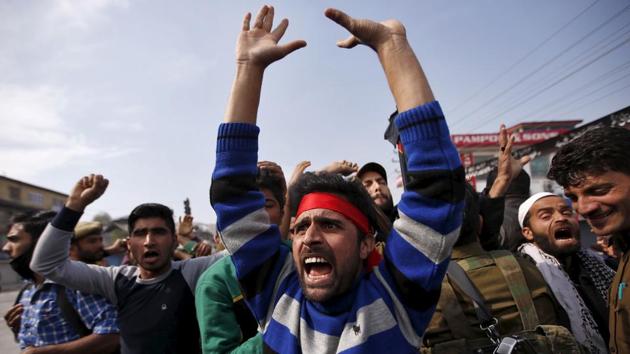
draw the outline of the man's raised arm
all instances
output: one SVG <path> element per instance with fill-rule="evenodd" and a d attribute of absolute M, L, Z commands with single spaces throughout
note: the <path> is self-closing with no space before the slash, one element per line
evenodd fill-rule
<path fill-rule="evenodd" d="M 406 189 L 398 206 L 400 217 L 395 223 L 385 248 L 385 263 L 377 272 L 378 276 L 386 278 L 388 284 L 394 283 L 398 292 L 404 300 L 417 334 L 422 334 L 438 300 L 441 282 L 446 270 L 452 247 L 458 236 L 463 214 L 464 174 L 457 151 L 451 142 L 449 132 L 440 106 L 434 99 L 431 89 L 419 63 L 407 39 L 404 26 L 398 20 L 389 20 L 379 23 L 369 20 L 355 19 L 336 9 L 327 9 L 325 15 L 345 28 L 352 34 L 348 39 L 338 42 L 339 47 L 350 48 L 363 43 L 376 51 L 400 113 L 395 122 L 400 133 L 400 138 L 406 153 L 408 170 Z"/>
<path fill-rule="evenodd" d="M 115 305 L 117 301 L 114 290 L 113 281 L 117 268 L 91 265 L 69 259 L 69 250 L 73 231 L 82 214 L 86 207 L 101 196 L 107 188 L 109 181 L 102 176 L 93 174 L 81 178 L 75 185 L 68 198 L 64 207 L 44 230 L 35 248 L 30 266 L 33 271 L 39 273 L 52 280 L 67 287 L 89 293 L 102 295 Z"/>
<path fill-rule="evenodd" d="M 288 22 L 285 18 L 273 31 L 274 7 L 263 6 L 252 25 L 250 26 L 251 15 L 248 13 L 243 20 L 241 32 L 238 39 L 236 53 L 237 71 L 225 114 L 225 123 L 220 125 L 217 139 L 216 164 L 213 174 L 210 195 L 212 205 L 217 215 L 217 227 L 226 248 L 231 254 L 244 295 L 259 322 L 264 321 L 275 278 L 279 277 L 282 264 L 282 257 L 274 257 L 280 249 L 281 239 L 278 227 L 270 225 L 269 218 L 264 207 L 264 197 L 255 184 L 257 169 L 258 136 L 259 128 L 255 125 L 264 71 L 267 66 L 307 44 L 299 39 L 284 45 L 277 44 L 287 30 Z M 260 281 L 258 274 L 264 274 L 269 281 Z"/>

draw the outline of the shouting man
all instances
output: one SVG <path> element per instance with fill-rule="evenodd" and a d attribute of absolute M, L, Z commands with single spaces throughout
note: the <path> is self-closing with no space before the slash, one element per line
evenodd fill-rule
<path fill-rule="evenodd" d="M 211 200 L 217 215 L 217 225 L 226 248 L 231 253 L 245 300 L 256 318 L 267 350 L 284 353 L 332 353 L 347 350 L 355 352 L 418 352 L 422 335 L 435 308 L 451 250 L 460 229 L 463 207 L 464 173 L 440 107 L 434 98 L 420 65 L 406 38 L 405 29 L 399 21 L 391 20 L 380 23 L 355 19 L 338 10 L 327 9 L 325 15 L 353 34 L 337 45 L 348 49 L 362 43 L 375 50 L 382 65 L 400 113 L 396 121 L 404 147 L 408 154 L 410 181 L 399 205 L 400 218 L 388 238 L 383 261 L 373 268 L 367 261 L 374 249 L 374 235 L 378 228 L 376 210 L 370 197 L 359 183 L 346 181 L 338 175 L 306 173 L 291 190 L 291 206 L 296 209 L 291 248 L 282 243 L 278 227 L 272 224 L 264 208 L 264 198 L 255 185 L 259 129 L 256 125 L 263 75 L 267 66 L 307 44 L 300 40 L 278 45 L 288 26 L 286 18 L 273 30 L 274 7 L 264 6 L 250 28 L 250 13 L 245 16 L 237 45 L 237 72 L 225 115 L 225 123 L 219 127 Z"/>

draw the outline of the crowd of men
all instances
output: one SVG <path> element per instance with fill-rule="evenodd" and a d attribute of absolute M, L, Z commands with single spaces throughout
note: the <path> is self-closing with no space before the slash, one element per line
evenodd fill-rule
<path fill-rule="evenodd" d="M 529 195 L 529 178 L 522 167 L 530 160 L 512 158 L 512 138 L 503 125 L 499 131 L 498 166 L 481 194 L 468 184 L 444 116 L 400 22 L 356 19 L 334 8 L 324 14 L 351 34 L 336 44 L 343 49 L 365 44 L 377 54 L 396 105 L 395 132 L 401 158 L 405 192 L 395 205 L 385 169 L 375 161 L 359 166 L 343 159 L 315 172 L 306 172 L 311 162 L 300 162 L 288 181 L 279 165 L 258 159 L 258 136 L 263 125 L 257 117 L 265 68 L 307 45 L 302 39 L 278 45 L 289 24 L 285 18 L 274 28 L 274 7 L 264 5 L 253 21 L 249 12 L 244 18 L 236 49 L 236 73 L 223 122 L 218 126 L 216 157 L 209 198 L 217 216 L 217 250 L 192 236 L 192 217 L 187 215 L 176 224 L 170 207 L 153 203 L 139 204 L 128 216 L 128 237 L 104 249 L 100 223 L 79 221 L 85 209 L 106 192 L 109 181 L 96 173 L 77 180 L 62 210 L 17 216 L 12 222 L 3 249 L 12 259 L 11 265 L 27 282 L 5 317 L 23 353 L 263 353 L 359 353 L 630 353 L 630 295 L 624 294 L 630 274 L 627 238 L 630 234 L 630 133 L 622 128 L 594 128 L 562 147 L 554 157 L 548 176 L 564 188 L 564 196 L 545 192 Z M 581 244 L 578 216 L 584 218 L 596 235 L 615 251 L 599 254 Z M 122 265 L 108 265 L 102 258 L 114 253 L 127 253 Z"/>

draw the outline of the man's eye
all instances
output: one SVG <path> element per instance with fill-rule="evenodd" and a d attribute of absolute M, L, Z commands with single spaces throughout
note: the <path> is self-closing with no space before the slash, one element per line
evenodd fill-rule
<path fill-rule="evenodd" d="M 322 227 L 327 230 L 333 230 L 337 228 L 337 225 L 333 223 L 328 222 L 323 224 Z"/>
<path fill-rule="evenodd" d="M 150 229 L 143 228 L 145 229 L 137 229 L 132 232 L 132 236 L 140 237 L 144 237 L 148 234 L 149 230 Z"/>
<path fill-rule="evenodd" d="M 573 216 L 573 211 L 570 209 L 564 209 L 566 210 L 562 211 L 562 214 L 566 216 Z"/>
<path fill-rule="evenodd" d="M 593 195 L 601 196 L 607 194 L 610 190 L 612 188 L 608 187 L 601 187 L 594 189 L 592 192 Z"/>
<path fill-rule="evenodd" d="M 540 219 L 545 220 L 549 219 L 550 215 L 549 213 L 543 213 L 545 214 L 541 214 L 539 217 Z"/>

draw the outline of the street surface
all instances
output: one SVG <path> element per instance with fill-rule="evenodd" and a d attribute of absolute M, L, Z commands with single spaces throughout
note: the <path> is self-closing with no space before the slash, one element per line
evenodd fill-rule
<path fill-rule="evenodd" d="M 6 326 L 6 322 L 4 320 L 4 315 L 7 311 L 13 304 L 17 295 L 18 289 L 13 291 L 4 291 L 0 292 L 0 338 L 0 353 L 5 354 L 17 354 L 20 352 L 19 348 L 17 344 L 14 340 L 13 334 L 10 329 Z"/>

